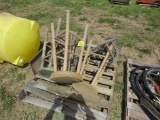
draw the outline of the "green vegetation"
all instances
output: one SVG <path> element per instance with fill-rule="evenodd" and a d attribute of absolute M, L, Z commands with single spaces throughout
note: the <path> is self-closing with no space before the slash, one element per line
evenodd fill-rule
<path fill-rule="evenodd" d="M 0 101 L 2 102 L 2 106 L 0 106 L 0 113 L 1 113 L 6 110 L 8 111 L 11 110 L 12 106 L 15 102 L 16 100 L 16 96 L 12 93 L 7 92 L 6 88 L 5 88 L 1 86 L 0 89 Z"/>
<path fill-rule="evenodd" d="M 70 23 L 70 28 L 72 31 L 80 33 L 84 31 L 84 28 L 83 28 L 77 24 L 74 20 L 71 20 Z M 66 22 L 64 20 L 61 25 L 61 29 L 65 29 L 66 25 Z"/>
<path fill-rule="evenodd" d="M 82 17 L 78 20 L 82 21 L 86 21 L 89 20 L 85 17 Z"/>
<path fill-rule="evenodd" d="M 152 52 L 151 48 L 143 47 L 141 48 L 137 48 L 137 50 L 145 54 L 149 54 L 149 56 Z"/>
<path fill-rule="evenodd" d="M 120 22 L 116 19 L 112 18 L 100 18 L 99 21 L 99 23 L 108 23 L 112 24 Z"/>

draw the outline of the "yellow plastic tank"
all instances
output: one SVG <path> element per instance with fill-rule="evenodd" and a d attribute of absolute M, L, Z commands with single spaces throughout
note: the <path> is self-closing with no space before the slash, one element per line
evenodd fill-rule
<path fill-rule="evenodd" d="M 18 17 L 15 16 L 8 13 L 0 13 L 0 63 L 2 63 L 5 61 L 6 61 L 18 66 L 22 66 L 26 63 L 30 61 L 35 55 L 38 51 L 40 44 L 40 39 L 39 26 L 36 22 L 26 19 Z"/>

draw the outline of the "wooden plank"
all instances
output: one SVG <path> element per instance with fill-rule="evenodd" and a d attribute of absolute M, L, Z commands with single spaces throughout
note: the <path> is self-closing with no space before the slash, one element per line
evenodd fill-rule
<path fill-rule="evenodd" d="M 96 86 L 96 88 L 99 94 L 100 93 L 106 95 L 113 96 L 113 89 L 106 88 L 98 86 Z"/>
<path fill-rule="evenodd" d="M 128 91 L 127 92 L 127 97 L 130 98 L 138 100 L 138 98 L 135 94 L 135 93 Z"/>
<path fill-rule="evenodd" d="M 105 55 L 98 54 L 93 52 L 90 52 L 90 55 L 92 55 L 100 57 L 105 58 Z"/>
<path fill-rule="evenodd" d="M 104 79 L 112 81 L 114 81 L 115 78 L 111 76 L 110 77 L 108 76 L 101 76 L 100 80 L 101 79 Z M 86 74 L 88 73 L 84 74 L 84 76 L 91 78 L 93 78 L 95 76 L 93 75 L 88 74 L 90 73 Z M 90 72 L 92 71 L 87 71 Z"/>
<path fill-rule="evenodd" d="M 114 81 L 112 80 L 100 78 L 100 79 L 99 83 L 102 84 L 113 86 L 114 85 Z M 92 81 L 93 77 L 94 76 L 89 76 L 91 75 L 87 76 L 87 73 L 83 78 L 89 81 Z"/>
<path fill-rule="evenodd" d="M 145 114 L 141 107 L 139 106 L 140 105 L 132 102 L 130 102 L 128 100 L 127 104 L 127 108 L 132 109 L 138 112 Z"/>
<path fill-rule="evenodd" d="M 131 64 L 137 66 L 146 66 L 144 65 L 152 67 L 157 67 L 156 63 L 155 65 L 145 62 L 147 61 L 142 62 L 130 59 L 128 59 L 129 64 Z"/>
<path fill-rule="evenodd" d="M 128 116 L 135 119 L 140 120 L 150 120 L 147 115 L 138 111 L 136 111 L 132 109 L 127 108 L 128 110 Z"/>
<path fill-rule="evenodd" d="M 114 77 L 115 76 L 115 72 L 111 72 L 107 71 L 109 72 L 104 72 L 103 75 Z"/>
<path fill-rule="evenodd" d="M 41 64 L 41 68 L 45 67 L 44 66 L 44 62 L 46 50 L 46 43 L 48 39 L 48 29 L 47 27 L 46 34 L 45 41 L 44 41 L 42 54 L 42 59 L 41 57 L 42 61 Z"/>

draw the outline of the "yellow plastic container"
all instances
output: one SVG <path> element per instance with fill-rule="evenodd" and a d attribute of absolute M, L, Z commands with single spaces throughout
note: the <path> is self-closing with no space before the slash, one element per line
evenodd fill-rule
<path fill-rule="evenodd" d="M 26 63 L 30 61 L 35 55 L 38 51 L 40 44 L 40 39 L 39 26 L 36 22 L 26 19 L 18 17 L 15 16 L 8 13 L 0 13 L 0 63 L 2 63 L 5 61 L 9 62 L 15 65 L 22 66 Z"/>

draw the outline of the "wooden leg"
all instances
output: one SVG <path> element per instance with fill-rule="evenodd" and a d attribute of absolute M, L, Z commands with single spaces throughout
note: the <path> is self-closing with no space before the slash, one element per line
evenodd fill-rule
<path fill-rule="evenodd" d="M 93 40 L 91 40 L 88 46 L 87 51 L 85 55 L 85 56 L 82 66 L 80 73 L 82 76 L 85 66 L 89 53 L 91 47 L 92 41 Z"/>
<path fill-rule="evenodd" d="M 65 46 L 64 58 L 63 71 L 66 71 L 68 66 L 67 67 L 68 61 L 68 49 L 69 35 L 69 23 L 70 15 L 70 11 L 69 10 L 65 11 L 67 12 L 66 21 L 66 33 Z"/>
<path fill-rule="evenodd" d="M 110 52 L 108 51 L 100 66 L 100 67 L 97 72 L 91 84 L 92 86 L 96 87 L 96 86 L 98 82 L 98 78 L 107 60 L 110 54 Z M 109 48 L 111 51 L 113 47 L 112 43 Z"/>
<path fill-rule="evenodd" d="M 61 18 L 59 18 L 58 23 L 58 25 L 56 31 L 56 37 L 59 33 L 59 32 L 61 24 Z"/>
<path fill-rule="evenodd" d="M 77 72 L 78 73 L 80 73 L 81 65 L 83 56 L 84 48 L 87 36 L 88 26 L 89 25 L 86 25 L 85 29 L 84 38 L 83 36 L 84 46 L 81 47 L 81 51 L 78 63 Z"/>
<path fill-rule="evenodd" d="M 42 58 L 41 67 L 42 69 L 44 66 L 44 61 L 45 57 L 44 59 L 46 52 L 46 45 L 48 37 L 48 27 L 46 31 L 46 36 L 43 46 Z"/>
<path fill-rule="evenodd" d="M 52 48 L 53 60 L 54 68 L 54 72 L 58 71 L 57 70 L 57 64 L 56 51 L 55 40 L 55 36 L 54 25 L 55 24 L 51 23 L 52 37 Z"/>
<path fill-rule="evenodd" d="M 69 35 L 69 39 L 68 50 L 69 48 L 68 52 L 68 66 L 67 70 L 70 71 L 71 65 L 71 58 L 73 58 L 72 55 L 74 55 L 70 52 L 69 51 L 71 51 L 71 47 L 69 46 L 71 46 L 72 38 L 72 34 Z"/>

